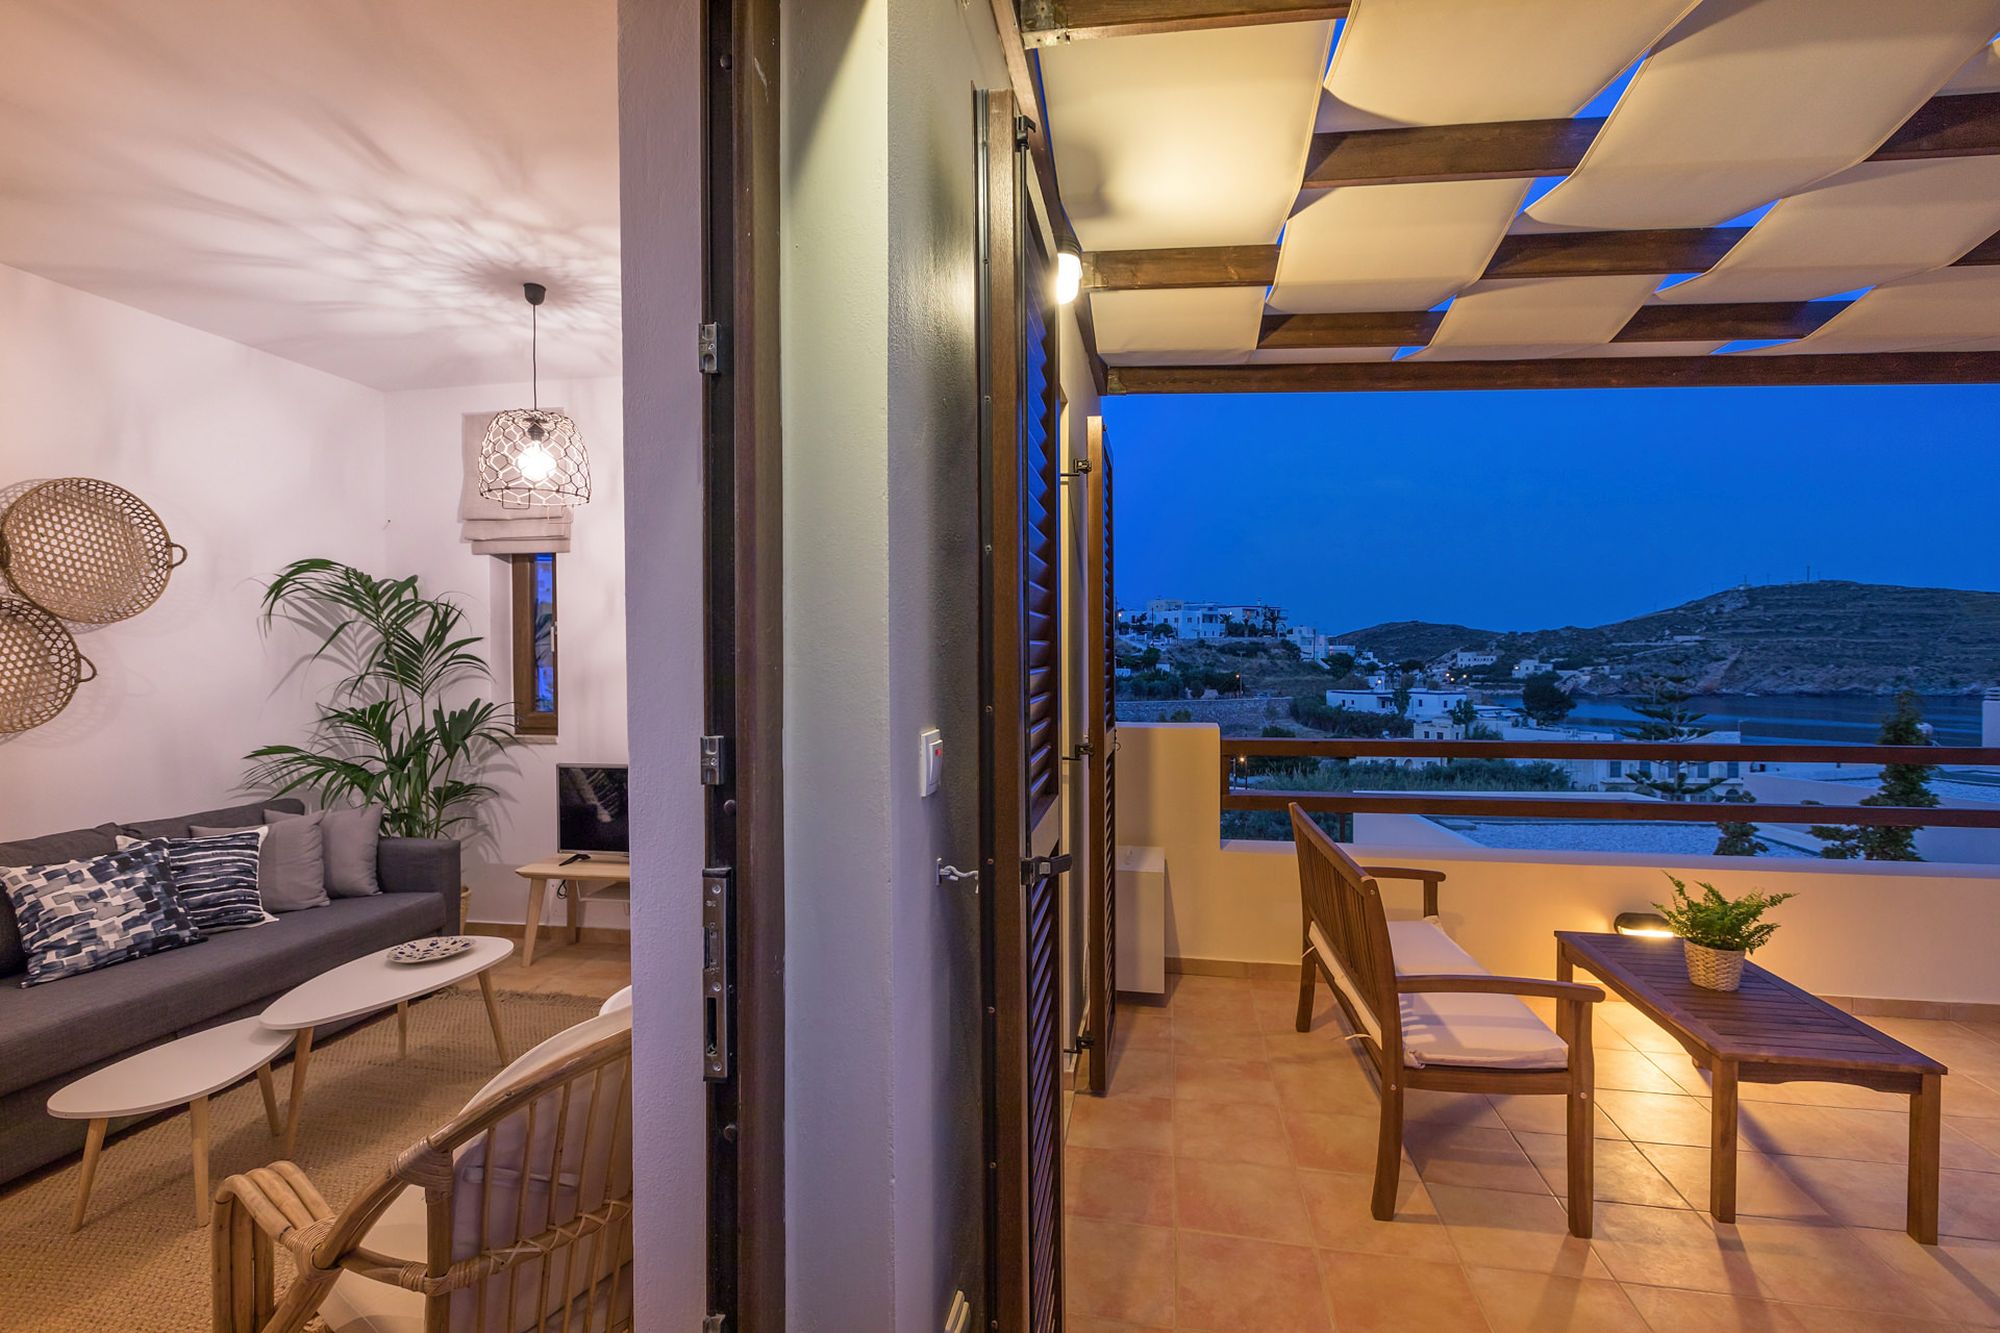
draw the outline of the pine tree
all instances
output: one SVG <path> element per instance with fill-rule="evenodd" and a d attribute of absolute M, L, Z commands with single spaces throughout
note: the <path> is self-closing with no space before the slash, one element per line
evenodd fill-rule
<path fill-rule="evenodd" d="M 1626 739 L 1651 742 L 1676 742 L 1693 740 L 1711 733 L 1712 729 L 1704 724 L 1705 715 L 1690 707 L 1692 675 L 1679 665 L 1654 677 L 1642 701 L 1632 708 L 1644 721 L 1621 732 Z M 1663 760 L 1664 774 L 1654 770 L 1630 777 L 1635 790 L 1669 801 L 1688 801 L 1712 791 L 1723 779 L 1692 780 L 1681 760 Z"/>
<path fill-rule="evenodd" d="M 1748 821 L 1724 821 L 1718 825 L 1719 837 L 1713 854 L 1720 856 L 1757 856 L 1770 849 L 1758 838 L 1756 825 Z M 1738 790 L 1721 798 L 1728 803 L 1755 803 L 1756 798 L 1746 791 Z"/>
<path fill-rule="evenodd" d="M 1857 859 L 1903 861 L 1922 861 L 1915 844 L 1917 829 L 1880 826 L 1814 826 L 1810 831 L 1825 844 L 1820 855 L 1828 859 Z M 1859 803 L 1866 806 L 1936 807 L 1941 803 L 1929 786 L 1936 767 L 1918 764 L 1888 764 L 1883 766 L 1878 791 Z M 1898 694 L 1892 711 L 1882 722 L 1877 742 L 1884 745 L 1925 745 L 1930 740 L 1922 724 L 1921 700 L 1912 690 Z"/>

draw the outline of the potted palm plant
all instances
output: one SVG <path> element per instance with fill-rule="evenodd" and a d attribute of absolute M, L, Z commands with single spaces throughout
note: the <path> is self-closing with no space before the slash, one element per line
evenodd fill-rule
<path fill-rule="evenodd" d="M 1693 984 L 1721 992 L 1738 990 L 1746 956 L 1766 944 L 1779 926 L 1760 920 L 1766 911 L 1797 895 L 1790 893 L 1769 894 L 1753 891 L 1732 900 L 1710 884 L 1698 883 L 1702 896 L 1691 896 L 1684 882 L 1668 874 L 1674 892 L 1669 903 L 1656 905 L 1675 935 L 1682 939 L 1688 976 Z"/>
<path fill-rule="evenodd" d="M 261 604 L 265 625 L 282 616 L 322 636 L 313 658 L 340 662 L 347 672 L 318 711 L 313 733 L 304 744 L 266 744 L 245 757 L 256 762 L 249 779 L 279 794 L 302 789 L 315 791 L 323 805 L 380 804 L 385 836 L 449 838 L 495 790 L 479 777 L 499 753 L 518 742 L 507 707 L 466 693 L 491 674 L 487 663 L 475 650 L 482 638 L 464 633 L 465 609 L 448 597 L 424 597 L 415 578 L 383 579 L 330 559 L 294 561 L 268 586 Z"/>

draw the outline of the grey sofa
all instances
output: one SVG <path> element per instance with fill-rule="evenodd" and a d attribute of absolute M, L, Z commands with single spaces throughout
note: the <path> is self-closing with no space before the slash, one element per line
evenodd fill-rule
<path fill-rule="evenodd" d="M 44 1111 L 47 1097 L 72 1079 L 146 1047 L 230 1020 L 257 1014 L 277 995 L 344 962 L 399 942 L 459 929 L 460 847 L 456 841 L 383 838 L 378 857 L 381 895 L 333 899 L 327 906 L 284 914 L 262 927 L 212 935 L 198 943 L 23 990 L 25 960 L 11 907 L 0 893 L 0 1185 L 81 1148 L 86 1123 L 52 1118 Z M 288 798 L 182 816 L 0 843 L 0 865 L 51 864 L 110 852 L 120 831 L 142 836 L 188 836 L 191 826 L 228 827 L 261 823 L 263 808 L 303 811 L 302 803 Z"/>

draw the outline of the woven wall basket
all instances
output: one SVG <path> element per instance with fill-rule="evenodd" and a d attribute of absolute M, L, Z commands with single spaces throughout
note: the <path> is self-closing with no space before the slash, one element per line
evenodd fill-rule
<path fill-rule="evenodd" d="M 68 705 L 78 685 L 95 678 L 96 669 L 80 652 L 71 633 L 55 616 L 18 597 L 0 597 L 0 734 L 23 732 L 52 720 Z"/>
<path fill-rule="evenodd" d="M 98 479 L 74 477 L 48 481 L 23 493 L 0 516 L 0 569 L 16 592 L 60 619 L 87 624 L 106 624 L 130 618 L 151 606 L 164 592 L 172 571 L 188 558 L 186 549 L 172 542 L 163 523 L 150 507 L 126 490 Z"/>

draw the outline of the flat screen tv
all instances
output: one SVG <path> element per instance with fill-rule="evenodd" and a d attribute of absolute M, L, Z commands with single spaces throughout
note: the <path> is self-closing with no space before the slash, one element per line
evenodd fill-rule
<path fill-rule="evenodd" d="M 627 794 L 628 768 L 623 765 L 585 765 L 563 764 L 557 767 L 559 846 L 560 854 L 614 857 L 629 857 L 628 798 Z"/>

